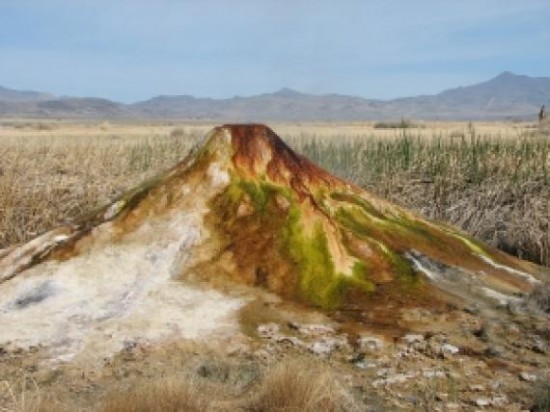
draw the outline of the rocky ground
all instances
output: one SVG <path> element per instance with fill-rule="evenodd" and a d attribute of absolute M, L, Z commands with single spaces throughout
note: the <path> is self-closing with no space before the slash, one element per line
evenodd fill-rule
<path fill-rule="evenodd" d="M 47 350 L 38 346 L 25 350 L 5 346 L 0 349 L 0 381 L 4 384 L 1 401 L 7 406 L 20 393 L 32 393 L 37 390 L 62 404 L 83 410 L 97 410 L 105 397 L 114 389 L 121 389 L 167 376 L 173 376 L 195 382 L 203 393 L 209 392 L 211 410 L 234 410 L 243 399 L 256 391 L 267 370 L 284 360 L 299 362 L 307 359 L 306 365 L 318 365 L 331 372 L 349 399 L 349 404 L 342 404 L 342 410 L 411 410 L 450 411 L 491 410 L 519 411 L 532 409 L 550 375 L 549 347 L 550 329 L 547 315 L 517 308 L 503 307 L 480 311 L 471 307 L 454 309 L 438 313 L 418 309 L 408 310 L 401 317 L 415 332 L 404 332 L 335 321 L 332 316 L 279 301 L 260 299 L 242 310 L 243 332 L 196 341 L 176 340 L 155 343 L 144 340 L 127 341 L 121 352 L 92 364 L 53 362 L 49 359 Z"/>

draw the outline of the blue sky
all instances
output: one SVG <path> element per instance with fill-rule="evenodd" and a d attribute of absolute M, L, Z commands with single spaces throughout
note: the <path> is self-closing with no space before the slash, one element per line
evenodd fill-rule
<path fill-rule="evenodd" d="M 447 0 L 387 1 L 321 0 L 194 0 L 132 0 L 0 0 L 0 85 L 11 88 L 47 91 L 60 95 L 99 96 L 126 102 L 141 100 L 160 94 L 184 94 L 220 98 L 258 94 L 288 87 L 310 93 L 338 93 L 385 99 L 411 95 L 436 93 L 447 88 L 484 81 L 505 70 L 534 76 L 550 76 L 550 0 Z"/>

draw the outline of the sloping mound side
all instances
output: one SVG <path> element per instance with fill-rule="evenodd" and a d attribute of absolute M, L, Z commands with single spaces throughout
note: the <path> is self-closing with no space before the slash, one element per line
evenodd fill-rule
<path fill-rule="evenodd" d="M 261 125 L 229 125 L 222 128 L 231 132 L 233 155 L 230 169 L 231 183 L 213 202 L 213 214 L 210 221 L 222 236 L 223 252 L 218 259 L 223 263 L 210 273 L 224 271 L 231 277 L 251 284 L 263 286 L 291 298 L 306 301 L 325 308 L 360 308 L 373 303 L 393 301 L 408 304 L 432 302 L 442 297 L 431 285 L 435 284 L 454 295 L 474 294 L 494 297 L 529 291 L 537 281 L 532 275 L 542 273 L 541 269 L 492 249 L 449 226 L 428 222 L 365 191 L 333 176 L 292 151 L 272 130 Z M 234 263 L 226 270 L 228 261 Z"/>

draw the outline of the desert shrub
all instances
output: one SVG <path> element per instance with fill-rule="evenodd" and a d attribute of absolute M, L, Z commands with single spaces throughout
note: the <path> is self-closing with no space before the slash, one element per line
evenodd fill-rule
<path fill-rule="evenodd" d="M 356 409 L 352 400 L 327 369 L 311 363 L 294 359 L 290 361 L 283 362 L 274 368 L 266 377 L 262 383 L 258 393 L 248 406 L 247 410 L 260 412 L 293 411 L 315 412 L 320 411 L 348 411 Z"/>
<path fill-rule="evenodd" d="M 208 401 L 205 395 L 200 393 L 192 381 L 185 380 L 174 377 L 164 378 L 153 381 L 143 381 L 127 390 L 116 390 L 109 395 L 103 405 L 102 412 L 195 412 L 204 411 L 208 405 Z"/>

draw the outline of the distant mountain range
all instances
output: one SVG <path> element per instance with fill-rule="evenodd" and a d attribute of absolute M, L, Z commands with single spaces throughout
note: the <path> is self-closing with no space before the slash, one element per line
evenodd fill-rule
<path fill-rule="evenodd" d="M 141 102 L 126 104 L 99 98 L 79 97 L 57 97 L 51 94 L 32 91 L 19 91 L 0 87 L 0 117 L 111 119 L 207 119 L 237 122 L 258 121 L 291 121 L 306 120 L 347 121 L 409 118 L 414 119 L 469 120 L 534 119 L 543 103 L 550 107 L 550 77 L 532 77 L 504 72 L 490 80 L 474 85 L 446 90 L 435 95 L 418 96 L 388 100 L 381 100 L 334 94 L 322 95 L 308 94 L 285 88 L 276 92 L 247 97 L 236 97 L 225 99 L 199 98 L 187 95 L 159 96 Z"/>

